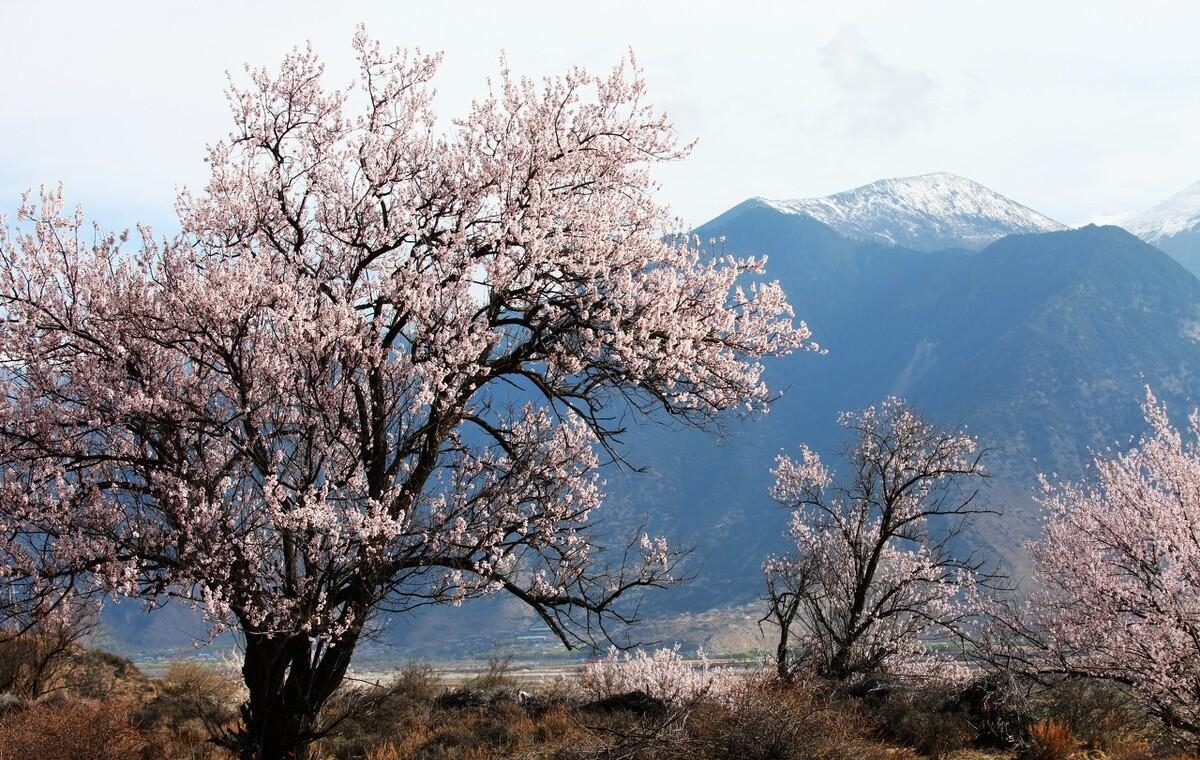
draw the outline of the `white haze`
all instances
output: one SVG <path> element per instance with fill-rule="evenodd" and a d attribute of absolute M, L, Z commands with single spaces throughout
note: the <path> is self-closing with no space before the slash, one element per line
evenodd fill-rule
<path fill-rule="evenodd" d="M 471 98 L 483 95 L 502 49 L 518 73 L 557 73 L 572 63 L 605 69 L 632 47 L 646 71 L 655 100 L 673 116 L 682 137 L 699 141 L 691 160 L 662 170 L 663 196 L 686 221 L 698 224 L 747 197 L 798 198 L 823 196 L 882 178 L 946 171 L 972 179 L 1056 219 L 1071 223 L 1113 212 L 1140 211 L 1200 179 L 1200 46 L 1195 46 L 1200 4 L 1176 2 L 1025 2 L 699 3 L 695 2 L 511 3 L 143 2 L 100 3 L 0 0 L 0 66 L 7 86 L 0 114 L 0 210 L 12 210 L 22 188 L 60 181 L 108 226 L 129 226 L 139 219 L 170 227 L 175 186 L 203 183 L 202 146 L 225 134 L 224 71 L 240 76 L 242 63 L 275 65 L 288 48 L 309 38 L 330 65 L 330 81 L 347 82 L 353 69 L 349 40 L 358 21 L 386 43 L 447 52 L 438 85 L 443 113 L 461 113 Z"/>

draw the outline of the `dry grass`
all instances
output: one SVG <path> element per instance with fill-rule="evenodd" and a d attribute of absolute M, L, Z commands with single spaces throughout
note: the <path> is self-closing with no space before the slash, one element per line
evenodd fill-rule
<path fill-rule="evenodd" d="M 1021 756 L 1023 760 L 1070 760 L 1082 747 L 1082 743 L 1067 723 L 1057 720 L 1046 720 L 1031 725 L 1028 731 L 1029 737 L 1027 746 Z"/>
<path fill-rule="evenodd" d="M 144 736 L 133 724 L 128 706 L 120 703 L 86 700 L 41 703 L 22 711 L 10 713 L 0 720 L 0 760 L 136 760 L 145 756 L 151 746 Z"/>
<path fill-rule="evenodd" d="M 238 684 L 217 670 L 194 663 L 179 663 L 171 666 L 163 677 L 155 682 L 156 694 L 141 705 L 136 714 L 137 721 L 155 748 L 158 756 L 172 760 L 228 760 L 232 755 L 211 742 L 214 736 L 228 733 L 238 720 L 236 707 L 241 697 Z"/>
<path fill-rule="evenodd" d="M 575 681 L 554 683 L 523 695 L 504 661 L 494 661 L 487 671 L 449 692 L 433 668 L 417 664 L 399 671 L 388 685 L 345 689 L 332 700 L 322 718 L 338 729 L 313 747 L 312 760 L 787 760 L 1200 760 L 1200 755 L 1182 755 L 1168 743 L 1164 729 L 1124 695 L 1091 683 L 1064 682 L 1030 700 L 981 680 L 967 689 L 896 687 L 853 698 L 817 681 L 781 687 L 767 679 L 749 680 L 718 699 L 706 693 L 679 705 L 630 694 L 592 702 Z M 154 682 L 144 678 L 126 662 L 102 653 L 84 652 L 72 666 L 81 677 L 48 700 L 0 699 L 0 760 L 233 760 L 211 740 L 237 728 L 240 685 L 219 672 L 196 664 L 179 664 Z M 1017 741 L 996 740 L 1016 733 Z"/>

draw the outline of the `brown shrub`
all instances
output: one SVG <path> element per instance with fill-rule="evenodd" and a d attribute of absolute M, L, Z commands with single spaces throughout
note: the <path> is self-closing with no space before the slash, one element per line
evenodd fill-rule
<path fill-rule="evenodd" d="M 334 726 L 333 732 L 318 743 L 318 756 L 344 759 L 365 757 L 368 751 L 386 751 L 378 748 L 390 743 L 405 757 L 411 756 L 431 735 L 428 727 L 434 720 L 433 700 L 439 688 L 435 671 L 427 665 L 410 665 L 399 671 L 391 683 L 377 686 L 342 688 L 330 701 L 322 713 L 322 724 Z"/>
<path fill-rule="evenodd" d="M 122 701 L 130 704 L 143 701 L 153 695 L 154 689 L 150 681 L 130 660 L 111 653 L 96 649 L 83 649 L 75 659 L 75 671 L 67 693 L 85 699 Z"/>
<path fill-rule="evenodd" d="M 411 702 L 429 702 L 439 694 L 444 688 L 436 668 L 429 664 L 414 661 L 407 664 L 395 672 L 387 685 L 392 692 Z"/>
<path fill-rule="evenodd" d="M 1160 748 L 1146 739 L 1132 735 L 1128 735 L 1123 738 L 1112 738 L 1107 746 L 1103 748 L 1104 754 L 1111 760 L 1160 760 L 1164 755 Z"/>
<path fill-rule="evenodd" d="M 692 715 L 689 724 L 690 744 L 682 757 L 721 759 L 744 758 L 748 760 L 872 760 L 886 758 L 897 760 L 915 760 L 916 756 L 912 751 L 883 744 L 872 739 L 872 727 L 856 702 L 823 692 L 817 685 L 801 683 L 789 687 L 767 684 L 751 684 L 729 705 L 706 704 Z"/>
<path fill-rule="evenodd" d="M 543 711 L 535 718 L 534 731 L 535 740 L 539 743 L 548 743 L 558 741 L 567 741 L 577 736 L 580 730 L 580 724 L 563 705 L 554 705 Z"/>
<path fill-rule="evenodd" d="M 157 693 L 136 711 L 136 721 L 162 756 L 175 760 L 221 760 L 232 756 L 212 743 L 214 739 L 228 734 L 238 721 L 237 706 L 241 699 L 239 683 L 213 668 L 196 663 L 177 663 L 170 666 L 165 675 L 156 682 Z"/>
<path fill-rule="evenodd" d="M 694 741 L 704 750 L 707 757 L 740 757 L 749 760 L 799 760 L 805 756 L 806 745 L 815 738 L 808 724 L 820 719 L 821 709 L 810 698 L 810 694 L 780 689 L 753 689 L 747 691 L 728 707 L 708 704 L 694 715 L 690 725 L 690 732 Z"/>
<path fill-rule="evenodd" d="M 23 634 L 10 637 L 0 637 L 0 691 L 11 693 L 26 699 L 35 699 L 45 694 L 65 688 L 71 669 L 71 644 L 61 646 L 52 636 L 41 634 Z"/>
<path fill-rule="evenodd" d="M 1160 760 L 1170 755 L 1177 745 L 1171 744 L 1169 735 L 1161 721 L 1152 716 L 1145 706 L 1119 688 L 1109 684 L 1083 679 L 1068 679 L 1054 685 L 1041 696 L 1042 714 L 1046 719 L 1066 724 L 1078 738 L 1083 748 L 1101 751 L 1114 760 Z"/>
<path fill-rule="evenodd" d="M 981 675 L 955 691 L 950 700 L 950 706 L 964 715 L 976 734 L 975 740 L 978 746 L 998 748 L 1012 746 L 1024 737 L 1027 726 L 1043 717 L 1034 698 L 1039 685 L 1012 672 L 995 672 Z"/>
<path fill-rule="evenodd" d="M 890 690 L 870 701 L 870 716 L 875 724 L 877 737 L 913 748 L 922 754 L 938 760 L 960 750 L 974 747 L 978 739 L 978 732 L 960 698 L 961 692 L 955 689 L 911 686 Z"/>
<path fill-rule="evenodd" d="M 389 752 L 394 752 L 397 759 L 404 760 L 414 757 L 418 750 L 426 744 L 433 737 L 433 731 L 426 725 L 417 725 L 402 738 L 398 743 L 386 742 L 376 750 L 381 756 L 378 760 L 384 760 Z M 370 750 L 367 755 L 370 757 Z"/>
<path fill-rule="evenodd" d="M 26 699 L 34 699 L 71 688 L 79 661 L 79 656 L 84 650 L 82 643 L 96 631 L 97 621 L 85 606 L 76 606 L 69 611 L 63 610 L 47 615 L 19 615 L 15 628 L 0 628 L 0 692 L 9 692 Z"/>
<path fill-rule="evenodd" d="M 85 700 L 38 704 L 25 710 L 8 714 L 0 722 L 0 760 L 134 760 L 145 755 L 150 746 L 139 730 L 132 724 L 128 708 L 120 703 Z"/>
<path fill-rule="evenodd" d="M 365 756 L 365 760 L 404 760 L 408 755 L 402 753 L 395 745 L 390 742 L 386 742 L 368 750 Z"/>
<path fill-rule="evenodd" d="M 486 669 L 463 682 L 463 688 L 485 691 L 493 691 L 516 688 L 518 683 L 511 671 L 512 655 L 506 655 L 502 656 L 493 654 L 489 657 Z"/>
<path fill-rule="evenodd" d="M 1022 760 L 1068 760 L 1082 747 L 1082 743 L 1067 723 L 1056 720 L 1046 720 L 1030 725 L 1028 732 L 1028 741 L 1021 754 Z"/>

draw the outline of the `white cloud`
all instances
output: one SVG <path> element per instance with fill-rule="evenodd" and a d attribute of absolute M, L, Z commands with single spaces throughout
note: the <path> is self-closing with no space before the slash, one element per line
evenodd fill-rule
<path fill-rule="evenodd" d="M 5 72 L 5 104 L 0 110 L 0 210 L 14 207 L 20 188 L 64 180 L 71 200 L 80 200 L 114 226 L 146 218 L 160 227 L 171 222 L 175 186 L 204 183 L 203 145 L 227 131 L 223 71 L 240 74 L 243 62 L 273 65 L 289 47 L 309 39 L 328 62 L 331 82 L 345 82 L 353 62 L 348 40 L 360 19 L 386 44 L 445 50 L 438 107 L 449 117 L 482 93 L 502 49 L 516 71 L 536 75 L 561 71 L 572 62 L 603 70 L 633 47 L 646 71 L 652 94 L 674 116 L 684 140 L 700 140 L 691 159 L 661 171 L 664 198 L 687 220 L 700 223 L 748 196 L 791 197 L 823 195 L 884 177 L 944 170 L 971 177 L 1058 219 L 1080 219 L 1098 211 L 1145 208 L 1200 178 L 1200 145 L 1194 127 L 1200 117 L 1200 47 L 1194 44 L 1200 5 L 1158 0 L 1096 0 L 1081 17 L 1071 3 L 919 0 L 849 0 L 839 3 L 614 0 L 589 6 L 534 0 L 513 4 L 460 0 L 451 7 L 393 2 L 326 3 L 306 0 L 185 4 L 130 0 L 115 2 L 0 0 L 0 69 Z"/>
<path fill-rule="evenodd" d="M 857 27 L 846 27 L 819 49 L 820 64 L 830 77 L 835 87 L 834 117 L 842 128 L 859 137 L 888 141 L 901 137 L 929 120 L 937 110 L 935 98 L 939 86 L 924 72 L 902 68 L 885 62 L 869 45 Z"/>

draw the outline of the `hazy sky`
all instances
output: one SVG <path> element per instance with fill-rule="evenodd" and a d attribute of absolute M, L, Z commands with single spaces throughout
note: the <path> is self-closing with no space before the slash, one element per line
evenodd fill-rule
<path fill-rule="evenodd" d="M 124 227 L 141 220 L 169 227 L 176 186 L 204 184 L 203 145 L 226 134 L 229 123 L 222 91 L 226 69 L 240 76 L 243 63 L 274 66 L 288 48 L 310 39 L 329 65 L 330 82 L 345 83 L 352 75 L 351 35 L 360 20 L 385 44 L 446 51 L 438 84 L 441 113 L 457 116 L 471 99 L 482 95 L 503 49 L 515 72 L 541 76 L 575 63 L 606 70 L 632 47 L 643 66 L 655 100 L 671 115 L 682 138 L 699 140 L 691 159 L 662 170 L 663 197 L 686 221 L 700 223 L 749 196 L 789 198 L 829 194 L 884 177 L 939 171 L 960 173 L 1069 224 L 1098 214 L 1142 209 L 1200 179 L 1200 2 L 1013 1 L 717 3 L 601 0 L 597 2 L 286 2 L 31 2 L 0 0 L 0 64 L 5 86 L 0 115 L 0 211 L 13 208 L 23 187 L 59 182 L 107 226 Z"/>

